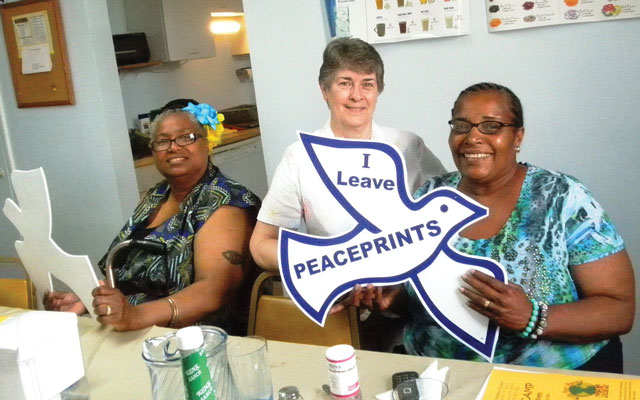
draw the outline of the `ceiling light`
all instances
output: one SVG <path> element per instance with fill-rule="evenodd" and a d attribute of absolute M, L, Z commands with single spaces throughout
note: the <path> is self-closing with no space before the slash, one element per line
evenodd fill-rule
<path fill-rule="evenodd" d="M 220 20 L 216 19 L 211 22 L 209 26 L 210 31 L 214 34 L 219 35 L 229 35 L 237 33 L 240 31 L 241 25 L 238 21 L 232 20 L 226 20 L 224 19 Z"/>
<path fill-rule="evenodd" d="M 210 15 L 212 17 L 235 17 L 242 16 L 245 14 L 241 12 L 211 12 Z"/>

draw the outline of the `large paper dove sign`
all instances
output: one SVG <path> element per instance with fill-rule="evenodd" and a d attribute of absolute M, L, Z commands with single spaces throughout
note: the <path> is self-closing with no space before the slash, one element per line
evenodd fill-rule
<path fill-rule="evenodd" d="M 318 324 L 323 325 L 331 306 L 338 297 L 349 291 L 357 284 L 391 285 L 409 281 L 429 313 L 445 330 L 488 360 L 492 360 L 499 329 L 491 320 L 465 306 L 466 298 L 457 290 L 462 283 L 461 275 L 471 269 L 477 269 L 506 283 L 506 272 L 501 265 L 488 258 L 465 255 L 448 246 L 451 239 L 466 226 L 487 215 L 487 209 L 456 190 L 445 188 L 435 190 L 416 200 L 410 196 L 405 178 L 406 170 L 404 160 L 395 147 L 381 142 L 348 140 L 315 136 L 299 132 L 300 138 L 311 161 L 325 186 L 354 220 L 354 228 L 338 236 L 319 237 L 282 229 L 279 238 L 279 264 L 284 283 L 293 300 L 304 313 Z"/>
<path fill-rule="evenodd" d="M 71 255 L 62 250 L 51 237 L 52 227 L 52 220 L 50 199 L 45 175 L 42 168 L 28 171 L 12 171 L 11 179 L 19 203 L 19 207 L 12 199 L 6 199 L 3 212 L 23 236 L 23 240 L 15 241 L 15 247 L 28 275 L 36 288 L 40 299 L 46 290 L 53 290 L 52 275 L 66 284 L 71 290 L 75 292 L 85 306 L 92 317 L 96 317 L 92 305 L 93 298 L 90 291 L 99 284 L 94 270 L 89 259 L 86 255 Z"/>

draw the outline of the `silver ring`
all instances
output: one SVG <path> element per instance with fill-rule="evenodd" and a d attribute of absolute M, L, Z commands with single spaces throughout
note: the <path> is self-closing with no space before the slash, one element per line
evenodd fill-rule
<path fill-rule="evenodd" d="M 111 309 L 110 305 L 107 305 L 107 311 L 105 315 L 105 316 L 109 316 L 111 313 Z"/>
<path fill-rule="evenodd" d="M 491 303 L 491 301 L 489 300 L 485 300 L 484 305 L 483 304 L 484 308 L 488 308 Z"/>

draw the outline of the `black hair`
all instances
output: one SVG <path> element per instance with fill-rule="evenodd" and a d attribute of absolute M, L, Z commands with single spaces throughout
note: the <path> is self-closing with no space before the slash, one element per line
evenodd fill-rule
<path fill-rule="evenodd" d="M 199 102 L 193 99 L 189 99 L 179 98 L 181 99 L 176 99 L 172 100 L 167 103 L 161 108 L 161 112 L 170 109 L 181 109 L 187 107 L 189 103 L 196 105 L 200 104 L 199 103 Z"/>
<path fill-rule="evenodd" d="M 509 107 L 514 116 L 513 124 L 517 127 L 521 127 L 524 125 L 522 104 L 519 99 L 515 94 L 515 93 L 505 86 L 495 83 L 487 82 L 483 82 L 472 85 L 461 91 L 454 103 L 454 105 L 451 111 L 453 118 L 454 110 L 457 109 L 462 98 L 469 94 L 488 91 L 494 91 L 506 95 L 509 102 Z"/>
<path fill-rule="evenodd" d="M 199 105 L 199 102 L 193 99 L 180 98 L 176 99 L 170 101 L 160 108 L 156 109 L 150 111 L 149 116 L 150 121 L 153 122 L 155 118 L 165 111 L 170 110 L 181 110 L 186 107 L 191 103 L 195 105 Z"/>

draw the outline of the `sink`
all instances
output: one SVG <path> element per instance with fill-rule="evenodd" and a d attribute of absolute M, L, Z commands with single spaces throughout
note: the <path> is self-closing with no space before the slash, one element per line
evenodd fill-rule
<path fill-rule="evenodd" d="M 234 128 L 239 127 L 243 127 L 245 129 L 258 126 L 258 114 L 256 105 L 249 104 L 245 104 L 221 110 L 218 111 L 225 116 L 224 125 L 232 125 Z"/>

